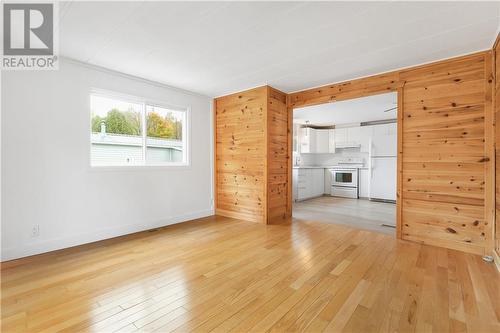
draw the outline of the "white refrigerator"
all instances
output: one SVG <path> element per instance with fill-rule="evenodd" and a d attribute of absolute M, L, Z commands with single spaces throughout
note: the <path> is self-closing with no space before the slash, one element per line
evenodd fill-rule
<path fill-rule="evenodd" d="M 375 200 L 396 201 L 397 160 L 397 137 L 395 129 L 391 128 L 397 124 L 386 124 L 384 128 L 375 131 L 372 137 L 370 145 L 370 170 L 371 174 L 370 185 L 370 199 Z"/>

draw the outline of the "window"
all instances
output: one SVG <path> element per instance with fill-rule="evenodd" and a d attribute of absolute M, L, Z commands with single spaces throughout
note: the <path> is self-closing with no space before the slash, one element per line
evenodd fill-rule
<path fill-rule="evenodd" d="M 175 108 L 153 104 L 148 102 L 130 99 L 117 98 L 93 92 L 91 96 L 91 166 L 126 166 L 161 165 L 187 165 L 187 109 Z"/>
<path fill-rule="evenodd" d="M 146 121 L 147 125 L 146 148 L 146 160 L 147 164 L 159 164 L 169 162 L 182 163 L 184 159 L 183 134 L 186 112 L 168 109 L 156 106 L 146 105 L 146 112 L 147 116 Z"/>

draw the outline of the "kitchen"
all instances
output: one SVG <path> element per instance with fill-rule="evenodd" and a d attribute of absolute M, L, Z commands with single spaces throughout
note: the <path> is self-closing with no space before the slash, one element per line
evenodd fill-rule
<path fill-rule="evenodd" d="M 347 225 L 394 235 L 396 220 L 397 120 L 397 93 L 384 94 L 295 109 L 293 116 L 293 193 L 294 197 L 293 210 L 294 218 L 305 220 L 314 220 Z"/>

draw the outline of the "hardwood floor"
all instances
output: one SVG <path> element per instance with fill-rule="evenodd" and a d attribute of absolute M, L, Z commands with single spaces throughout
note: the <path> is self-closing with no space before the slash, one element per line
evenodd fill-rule
<path fill-rule="evenodd" d="M 333 224 L 296 220 L 288 225 L 264 225 L 217 217 L 204 219 L 132 235 L 3 264 L 1 286 L 2 332 L 129 332 L 133 331 L 262 332 L 268 331 L 353 332 L 500 332 L 500 277 L 494 265 L 484 263 L 480 257 L 455 251 L 396 240 L 392 236 Z"/>
<path fill-rule="evenodd" d="M 345 225 L 350 227 L 375 231 L 395 236 L 395 228 L 384 226 L 382 224 L 396 225 L 396 205 L 391 203 L 377 202 L 364 199 L 356 199 L 324 196 L 303 201 L 293 203 L 293 216 L 298 219 L 303 220 L 311 220 Z"/>

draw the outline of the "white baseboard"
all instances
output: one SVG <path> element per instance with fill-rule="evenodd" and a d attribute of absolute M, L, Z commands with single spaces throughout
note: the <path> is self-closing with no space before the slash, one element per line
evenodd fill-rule
<path fill-rule="evenodd" d="M 136 224 L 97 230 L 83 234 L 60 238 L 45 240 L 10 248 L 2 249 L 1 258 L 1 262 L 6 261 L 62 249 L 84 244 L 107 239 L 147 230 L 166 226 L 208 216 L 214 215 L 214 210 L 205 210 L 174 217 L 146 224 Z"/>

